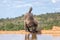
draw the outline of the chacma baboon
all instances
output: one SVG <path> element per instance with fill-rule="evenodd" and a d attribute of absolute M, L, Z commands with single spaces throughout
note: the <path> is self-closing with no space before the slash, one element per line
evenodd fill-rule
<path fill-rule="evenodd" d="M 33 14 L 31 12 L 32 11 L 32 7 L 30 8 L 29 12 L 24 15 L 24 27 L 26 31 L 28 30 L 29 32 L 37 32 L 36 28 L 37 30 L 38 22 L 34 19 Z M 32 29 L 30 30 L 30 28 Z M 31 31 L 32 30 L 32 31 Z"/>

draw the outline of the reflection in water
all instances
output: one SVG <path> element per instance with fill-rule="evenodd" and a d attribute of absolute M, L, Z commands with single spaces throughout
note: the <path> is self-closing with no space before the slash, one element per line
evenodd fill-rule
<path fill-rule="evenodd" d="M 34 34 L 32 34 L 32 40 L 37 40 L 37 36 L 34 32 Z"/>
<path fill-rule="evenodd" d="M 38 34 L 32 33 L 34 34 L 25 34 L 27 35 L 23 34 L 0 34 L 0 40 L 60 40 L 60 36 L 56 37 L 53 36 L 48 34 L 47 35 L 45 34 Z"/>
<path fill-rule="evenodd" d="M 37 40 L 37 36 L 36 33 L 32 33 L 30 36 L 30 34 L 26 34 L 25 36 L 25 40 Z"/>

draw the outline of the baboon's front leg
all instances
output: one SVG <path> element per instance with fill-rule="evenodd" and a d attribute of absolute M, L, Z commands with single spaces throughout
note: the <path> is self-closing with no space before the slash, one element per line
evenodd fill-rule
<path fill-rule="evenodd" d="M 28 30 L 27 26 L 24 26 L 25 31 L 29 31 Z"/>
<path fill-rule="evenodd" d="M 30 30 L 26 23 L 25 22 L 24 27 L 25 31 L 29 31 L 30 33 Z"/>
<path fill-rule="evenodd" d="M 25 21 L 24 23 L 24 28 L 26 32 L 27 30 L 27 26 Z"/>
<path fill-rule="evenodd" d="M 28 26 L 27 28 L 29 32 L 31 32 Z"/>
<path fill-rule="evenodd" d="M 35 32 L 37 32 L 37 27 L 34 28 Z"/>

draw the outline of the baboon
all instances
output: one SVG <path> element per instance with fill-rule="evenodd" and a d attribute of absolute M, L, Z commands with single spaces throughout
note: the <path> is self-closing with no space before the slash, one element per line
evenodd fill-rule
<path fill-rule="evenodd" d="M 37 32 L 37 26 L 38 26 L 38 22 L 34 19 L 33 14 L 31 12 L 32 11 L 32 7 L 30 8 L 29 12 L 24 15 L 24 28 L 26 31 L 29 31 L 29 32 Z M 30 28 L 32 29 L 30 30 Z M 32 31 L 31 31 L 32 30 Z"/>

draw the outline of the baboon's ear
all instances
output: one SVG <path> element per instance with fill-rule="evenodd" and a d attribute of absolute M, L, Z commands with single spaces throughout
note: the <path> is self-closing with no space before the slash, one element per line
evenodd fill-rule
<path fill-rule="evenodd" d="M 32 7 L 30 7 L 29 12 L 30 14 L 32 10 Z"/>

